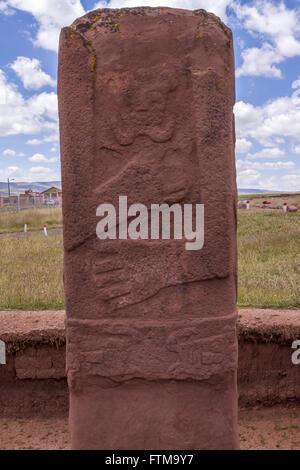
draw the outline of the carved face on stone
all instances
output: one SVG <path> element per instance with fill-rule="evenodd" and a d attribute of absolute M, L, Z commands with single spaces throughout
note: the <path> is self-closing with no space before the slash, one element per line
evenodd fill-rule
<path fill-rule="evenodd" d="M 166 106 L 166 96 L 162 93 L 154 89 L 147 89 L 141 90 L 137 85 L 132 87 L 124 93 L 123 92 L 122 100 L 126 107 L 126 108 L 122 113 L 122 118 L 127 120 L 132 123 L 135 127 L 141 131 L 154 125 L 158 125 L 162 123 Z"/>

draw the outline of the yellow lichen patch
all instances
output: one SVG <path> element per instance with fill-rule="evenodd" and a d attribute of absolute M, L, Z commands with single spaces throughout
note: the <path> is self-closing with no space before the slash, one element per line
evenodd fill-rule
<path fill-rule="evenodd" d="M 93 86 L 94 84 L 94 89 L 96 89 L 97 83 L 97 58 L 95 54 L 93 54 L 93 57 L 91 67 L 93 74 L 94 78 L 93 82 L 94 80 Z"/>
<path fill-rule="evenodd" d="M 86 44 L 89 51 L 89 52 L 93 52 L 93 49 L 91 44 L 88 40 Z"/>
<path fill-rule="evenodd" d="M 165 61 L 162 65 L 164 68 L 166 66 L 166 62 Z"/>
<path fill-rule="evenodd" d="M 94 30 L 92 31 L 96 30 L 96 26 L 93 24 L 91 24 L 89 28 L 89 30 Z"/>
<path fill-rule="evenodd" d="M 198 37 L 201 38 L 204 36 L 203 32 L 202 34 L 201 32 Z"/>
<path fill-rule="evenodd" d="M 95 73 L 96 72 L 97 64 L 97 58 L 95 54 L 93 57 L 92 67 L 92 71 Z"/>
<path fill-rule="evenodd" d="M 119 32 L 120 30 L 120 23 L 116 23 L 114 24 L 115 28 L 117 28 Z"/>
<path fill-rule="evenodd" d="M 96 16 L 92 19 L 95 21 L 97 21 L 99 17 L 97 16 Z"/>
<path fill-rule="evenodd" d="M 179 39 L 185 36 L 185 34 L 181 33 L 183 34 L 181 34 L 177 36 L 176 35 L 176 39 Z"/>

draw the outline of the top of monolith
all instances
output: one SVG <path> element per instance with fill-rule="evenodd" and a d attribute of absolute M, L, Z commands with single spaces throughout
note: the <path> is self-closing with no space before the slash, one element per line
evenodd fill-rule
<path fill-rule="evenodd" d="M 133 8 L 110 9 L 112 8 L 96 9 L 75 20 L 71 26 L 75 30 L 83 34 L 89 30 L 97 30 L 98 28 L 102 28 L 108 32 L 120 32 L 120 20 L 126 16 L 140 17 L 144 16 L 153 17 L 162 17 L 168 15 L 172 16 L 173 15 L 184 17 L 189 16 L 195 16 L 199 18 L 199 22 L 202 26 L 215 25 L 222 29 L 225 34 L 231 37 L 232 33 L 230 29 L 223 23 L 219 17 L 203 9 L 193 10 L 180 9 L 167 7 L 132 7 Z"/>

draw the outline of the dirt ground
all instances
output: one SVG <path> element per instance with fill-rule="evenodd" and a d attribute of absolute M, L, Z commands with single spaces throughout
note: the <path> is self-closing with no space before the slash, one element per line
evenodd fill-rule
<path fill-rule="evenodd" d="M 299 432 L 300 424 L 300 403 L 295 404 L 283 405 L 277 405 L 269 408 L 263 407 L 247 408 L 240 410 L 239 422 L 240 424 L 240 441 L 242 450 L 300 450 L 300 436 Z M 50 418 L 37 417 L 33 418 L 0 418 L 0 450 L 68 450 L 69 448 L 67 417 L 56 417 Z"/>
<path fill-rule="evenodd" d="M 69 442 L 68 433 L 68 426 L 67 417 L 59 417 L 47 418 L 41 417 L 27 418 L 23 418 L 0 418 L 0 450 L 64 450 L 68 449 Z"/>
<path fill-rule="evenodd" d="M 268 407 L 247 408 L 239 411 L 240 437 L 240 445 L 242 450 L 300 450 L 300 403 L 295 404 L 279 405 Z"/>

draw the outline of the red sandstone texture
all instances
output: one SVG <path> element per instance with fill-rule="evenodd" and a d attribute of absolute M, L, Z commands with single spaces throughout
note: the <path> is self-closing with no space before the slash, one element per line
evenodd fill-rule
<path fill-rule="evenodd" d="M 51 311 L 33 312 L 16 311 L 12 312 L 0 312 L 0 340 L 6 340 L 7 364 L 0 366 L 0 416 L 61 416 L 68 412 L 68 392 L 65 376 L 65 346 L 64 311 Z M 293 342 L 300 339 L 300 310 L 281 311 L 277 310 L 243 309 L 239 311 L 238 326 L 239 353 L 238 380 L 239 404 L 248 406 L 257 404 L 272 405 L 276 403 L 293 402 L 300 399 L 300 366 L 292 363 L 291 355 L 295 350 L 291 348 Z"/>
<path fill-rule="evenodd" d="M 232 33 L 219 19 L 203 10 L 191 11 L 162 8 L 133 8 L 117 10 L 96 10 L 75 21 L 71 27 L 62 29 L 60 41 L 58 88 L 62 163 L 65 264 L 65 285 L 67 312 L 67 369 L 70 394 L 70 428 L 72 449 L 238 449 L 236 374 L 237 370 L 236 311 L 236 193 L 234 151 L 234 66 Z M 149 207 L 153 203 L 205 204 L 205 242 L 202 251 L 186 251 L 184 240 L 99 240 L 96 236 L 96 208 L 102 203 L 111 203 L 117 208 L 119 195 L 128 196 L 128 204 L 141 203 Z"/>

